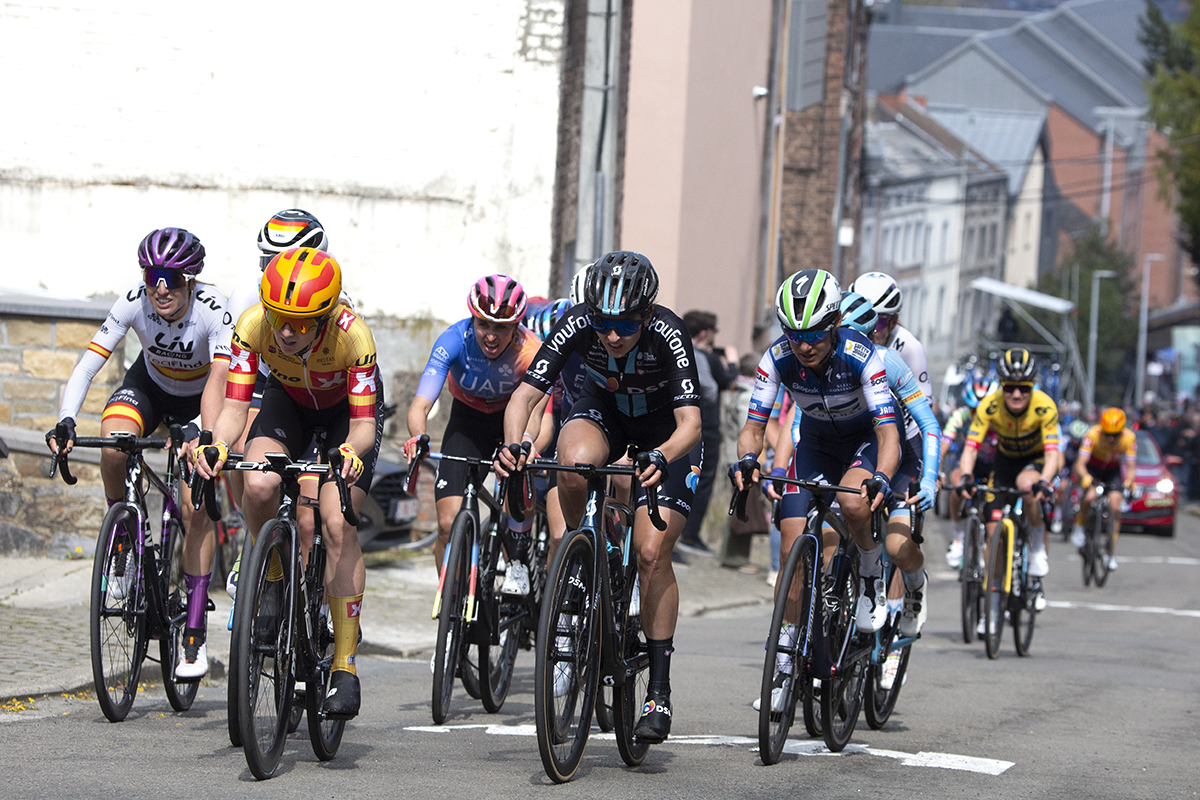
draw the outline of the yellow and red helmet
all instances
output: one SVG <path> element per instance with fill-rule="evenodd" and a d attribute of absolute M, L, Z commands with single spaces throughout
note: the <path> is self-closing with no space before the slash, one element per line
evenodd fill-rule
<path fill-rule="evenodd" d="M 1118 434 L 1125 428 L 1126 422 L 1126 415 L 1120 408 L 1112 407 L 1107 409 L 1101 414 L 1100 422 L 1101 431 L 1106 434 Z"/>
<path fill-rule="evenodd" d="M 315 318 L 327 315 L 337 303 L 341 293 L 341 270 L 337 261 L 326 251 L 305 247 L 287 250 L 275 256 L 264 271 L 260 286 L 261 301 L 268 312 L 295 318 Z"/>

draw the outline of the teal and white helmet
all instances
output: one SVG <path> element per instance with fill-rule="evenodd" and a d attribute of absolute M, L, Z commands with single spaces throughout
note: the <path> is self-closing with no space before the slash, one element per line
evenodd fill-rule
<path fill-rule="evenodd" d="M 826 329 L 836 321 L 840 311 L 841 290 L 834 276 L 825 270 L 813 269 L 798 272 L 788 277 L 779 288 L 775 301 L 777 318 L 784 328 L 798 331 Z"/>

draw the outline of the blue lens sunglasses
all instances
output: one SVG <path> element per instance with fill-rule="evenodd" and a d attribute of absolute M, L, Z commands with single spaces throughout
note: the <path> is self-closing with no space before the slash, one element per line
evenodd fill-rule
<path fill-rule="evenodd" d="M 591 321 L 592 326 L 601 336 L 610 330 L 614 330 L 618 336 L 630 336 L 638 332 L 642 325 L 642 319 L 620 320 L 610 319 L 593 315 Z"/>
<path fill-rule="evenodd" d="M 831 333 L 833 329 L 832 326 L 823 329 L 799 331 L 787 328 L 782 329 L 787 340 L 798 345 L 803 343 L 812 344 L 816 344 L 825 340 Z"/>

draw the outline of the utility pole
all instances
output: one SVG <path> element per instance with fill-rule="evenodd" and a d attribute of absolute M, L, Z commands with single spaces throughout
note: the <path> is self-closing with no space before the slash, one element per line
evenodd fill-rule
<path fill-rule="evenodd" d="M 1096 356 L 1098 329 L 1099 281 L 1103 278 L 1115 278 L 1118 273 L 1108 270 L 1097 270 L 1092 273 L 1091 297 L 1089 331 L 1088 370 L 1088 381 L 1085 399 L 1085 413 L 1090 415 L 1095 408 Z"/>
<path fill-rule="evenodd" d="M 1142 280 L 1139 316 L 1136 362 L 1135 395 L 1135 408 L 1142 405 L 1145 386 L 1146 353 L 1148 333 L 1148 300 L 1150 277 L 1150 266 L 1152 262 L 1166 260 L 1162 254 L 1154 253 L 1147 253 L 1144 257 L 1142 269 Z"/>

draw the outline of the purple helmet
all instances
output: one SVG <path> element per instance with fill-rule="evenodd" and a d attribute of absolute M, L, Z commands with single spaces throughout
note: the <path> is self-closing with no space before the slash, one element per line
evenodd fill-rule
<path fill-rule="evenodd" d="M 152 231 L 141 242 L 138 249 L 138 260 L 142 268 L 151 267 L 182 270 L 186 275 L 193 276 L 198 275 L 203 269 L 205 250 L 198 237 L 182 228 L 169 227 Z"/>

